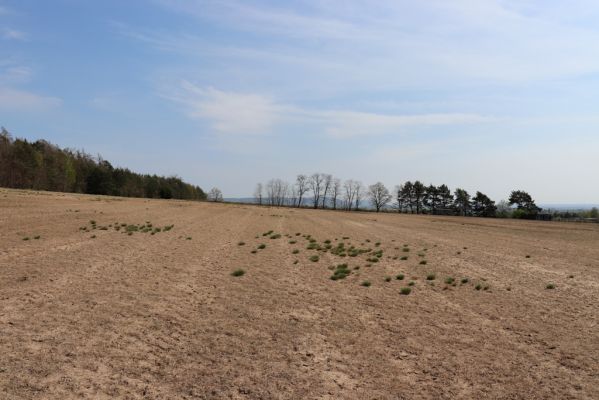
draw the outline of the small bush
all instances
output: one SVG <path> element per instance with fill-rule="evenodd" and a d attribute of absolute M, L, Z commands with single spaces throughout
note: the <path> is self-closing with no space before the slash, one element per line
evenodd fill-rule
<path fill-rule="evenodd" d="M 265 249 L 266 245 L 265 244 L 261 244 L 256 247 L 259 249 Z"/>
<path fill-rule="evenodd" d="M 239 243 L 238 241 L 238 246 L 244 246 L 245 244 L 245 242 L 241 241 Z"/>
<path fill-rule="evenodd" d="M 408 252 L 411 250 L 409 248 L 405 247 L 401 250 L 404 252 Z"/>
<path fill-rule="evenodd" d="M 312 255 L 314 256 L 310 256 L 309 259 L 310 261 L 314 262 L 318 262 L 319 260 L 319 256 L 317 255 Z"/>
<path fill-rule="evenodd" d="M 456 280 L 452 277 L 448 277 L 445 279 L 445 283 L 449 285 L 453 284 L 455 281 Z"/>
<path fill-rule="evenodd" d="M 252 249 L 251 254 L 256 254 L 257 252 L 257 250 L 253 250 Z"/>
<path fill-rule="evenodd" d="M 408 284 L 408 286 L 414 286 L 415 284 L 415 282 L 414 281 L 410 281 Z"/>
<path fill-rule="evenodd" d="M 404 280 L 405 277 L 404 274 L 398 274 L 397 276 L 396 274 L 396 279 L 399 280 Z"/>
<path fill-rule="evenodd" d="M 482 285 L 480 283 L 475 286 L 475 290 L 479 291 L 480 290 L 482 289 Z"/>
<path fill-rule="evenodd" d="M 556 285 L 552 283 L 550 283 L 546 285 L 546 289 L 555 289 L 556 287 Z"/>
<path fill-rule="evenodd" d="M 25 237 L 21 240 L 25 241 L 29 241 L 31 239 L 29 237 Z"/>
<path fill-rule="evenodd" d="M 375 247 L 379 247 L 381 244 L 381 242 L 376 242 L 375 245 Z"/>
<path fill-rule="evenodd" d="M 369 287 L 371 286 L 371 282 L 367 280 L 365 282 L 364 280 L 361 284 L 361 286 L 365 287 Z"/>
<path fill-rule="evenodd" d="M 331 240 L 328 240 L 328 239 L 323 242 L 326 244 L 330 244 L 331 242 Z"/>
<path fill-rule="evenodd" d="M 426 260 L 422 260 L 418 263 L 421 265 L 426 265 L 427 263 L 427 261 Z"/>
<path fill-rule="evenodd" d="M 399 259 L 403 261 L 408 260 L 408 256 L 403 256 Z"/>
<path fill-rule="evenodd" d="M 385 277 L 385 282 L 390 282 L 392 278 L 390 276 L 386 276 L 388 277 Z"/>
<path fill-rule="evenodd" d="M 192 237 L 188 236 L 187 238 L 186 236 L 186 240 L 192 240 Z"/>
<path fill-rule="evenodd" d="M 34 237 L 35 240 L 38 240 L 42 237 L 39 235 L 35 236 Z"/>
<path fill-rule="evenodd" d="M 273 232 L 271 229 L 270 231 L 263 233 L 262 236 L 268 236 L 272 234 Z"/>
<path fill-rule="evenodd" d="M 270 239 L 277 239 L 281 238 L 281 235 L 279 234 L 275 234 L 271 236 L 270 235 Z"/>
<path fill-rule="evenodd" d="M 294 249 L 292 252 L 292 254 L 298 254 L 300 252 L 299 249 Z"/>
<path fill-rule="evenodd" d="M 426 279 L 430 281 L 430 280 L 434 280 L 436 279 L 436 275 L 434 274 L 428 274 L 426 277 Z"/>
<path fill-rule="evenodd" d="M 400 289 L 400 294 L 403 295 L 409 295 L 411 292 L 411 288 L 409 287 L 404 287 Z"/>
<path fill-rule="evenodd" d="M 467 278 L 462 278 L 461 281 L 462 284 L 465 284 L 469 282 L 469 279 Z"/>
<path fill-rule="evenodd" d="M 298 242 L 294 240 L 290 240 L 289 243 L 290 244 L 295 244 Z"/>
<path fill-rule="evenodd" d="M 237 269 L 231 273 L 232 276 L 237 277 L 243 276 L 245 273 L 246 272 L 242 269 Z"/>

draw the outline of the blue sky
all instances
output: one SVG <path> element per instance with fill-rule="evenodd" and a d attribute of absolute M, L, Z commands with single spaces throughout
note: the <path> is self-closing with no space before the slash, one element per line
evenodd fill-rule
<path fill-rule="evenodd" d="M 444 0 L 412 1 L 272 1 L 130 0 L 126 1 L 58 0 L 0 0 L 0 124 L 17 136 L 32 139 L 44 138 L 65 147 L 80 148 L 137 171 L 179 176 L 204 188 L 219 186 L 227 197 L 251 196 L 255 183 L 277 177 L 292 181 L 297 173 L 329 172 L 343 179 L 357 179 L 368 185 L 380 180 L 390 187 L 409 179 L 485 192 L 497 201 L 507 197 L 511 189 L 525 189 L 541 203 L 599 203 L 599 2 L 587 0 L 557 1 Z"/>

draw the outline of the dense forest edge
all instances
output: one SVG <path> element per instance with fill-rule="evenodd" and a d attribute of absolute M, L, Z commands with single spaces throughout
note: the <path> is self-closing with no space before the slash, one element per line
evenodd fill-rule
<path fill-rule="evenodd" d="M 130 197 L 193 200 L 206 200 L 207 195 L 200 187 L 187 183 L 175 176 L 167 177 L 135 173 L 126 168 L 116 168 L 99 156 L 95 158 L 81 150 L 63 149 L 44 140 L 30 142 L 25 139 L 15 138 L 6 129 L 0 128 L 0 187 L 52 191 Z"/>

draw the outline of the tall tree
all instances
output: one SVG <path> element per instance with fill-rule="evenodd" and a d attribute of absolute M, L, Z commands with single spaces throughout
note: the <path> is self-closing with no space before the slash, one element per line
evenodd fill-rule
<path fill-rule="evenodd" d="M 488 196 L 484 194 L 477 190 L 475 197 L 472 198 L 471 206 L 474 215 L 481 217 L 495 217 L 496 215 L 497 208 L 494 201 L 491 200 Z"/>
<path fill-rule="evenodd" d="M 333 178 L 331 174 L 322 174 L 323 186 L 323 192 L 322 199 L 321 204 L 322 202 L 321 208 L 326 208 L 327 195 L 331 189 L 331 186 L 333 182 Z"/>
<path fill-rule="evenodd" d="M 368 195 L 370 199 L 371 203 L 377 212 L 379 212 L 381 208 L 385 207 L 387 203 L 391 200 L 392 197 L 387 189 L 382 182 L 377 182 L 369 187 Z"/>
<path fill-rule="evenodd" d="M 511 192 L 509 199 L 509 205 L 511 206 L 516 205 L 519 212 L 513 215 L 523 218 L 533 219 L 542 209 L 537 206 L 529 193 L 521 190 L 517 190 Z"/>
<path fill-rule="evenodd" d="M 318 173 L 314 173 L 309 180 L 309 184 L 311 189 L 313 193 L 313 209 L 317 209 L 319 204 L 323 182 L 323 174 Z"/>
<path fill-rule="evenodd" d="M 223 201 L 223 197 L 222 192 L 219 188 L 213 187 L 208 193 L 208 200 L 214 202 L 221 202 Z"/>
<path fill-rule="evenodd" d="M 297 207 L 302 207 L 303 197 L 305 193 L 309 190 L 309 178 L 305 175 L 301 174 L 297 176 L 295 185 L 297 189 L 297 193 L 298 197 Z"/>
<path fill-rule="evenodd" d="M 414 197 L 413 197 L 415 204 L 416 209 L 416 213 L 419 214 L 421 213 L 426 189 L 424 185 L 419 181 L 415 181 L 413 187 L 413 191 Z"/>
<path fill-rule="evenodd" d="M 413 213 L 414 211 L 415 204 L 414 185 L 411 181 L 407 181 L 404 185 L 401 186 L 401 199 L 403 204 L 409 208 L 410 213 Z"/>
<path fill-rule="evenodd" d="M 423 202 L 425 206 L 429 209 L 431 214 L 435 215 L 441 201 L 439 188 L 431 184 L 425 190 L 424 200 Z"/>
<path fill-rule="evenodd" d="M 454 206 L 459 216 L 465 216 L 469 215 L 471 207 L 470 196 L 466 190 L 459 188 L 457 188 L 454 193 L 455 198 L 454 202 Z"/>
<path fill-rule="evenodd" d="M 340 194 L 341 187 L 341 183 L 340 179 L 336 178 L 333 181 L 331 188 L 331 201 L 333 209 L 337 210 L 337 201 Z"/>

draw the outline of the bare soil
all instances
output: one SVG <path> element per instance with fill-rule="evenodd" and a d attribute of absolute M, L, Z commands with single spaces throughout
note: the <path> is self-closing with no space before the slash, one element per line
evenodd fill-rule
<path fill-rule="evenodd" d="M 0 189 L 0 399 L 11 399 L 429 399 L 599 399 L 599 229 L 598 225 L 267 208 L 252 206 L 30 192 Z M 308 234 L 318 246 L 343 244 L 384 251 L 378 262 L 366 262 L 374 253 L 341 257 L 328 251 L 308 250 Z M 344 279 L 331 280 L 333 266 L 346 262 L 351 273 Z M 230 275 L 237 268 L 245 269 L 243 277 Z M 413 281 L 409 296 L 399 293 Z M 262 235 L 271 230 L 281 238 Z M 319 254 L 317 263 L 308 259 Z"/>

